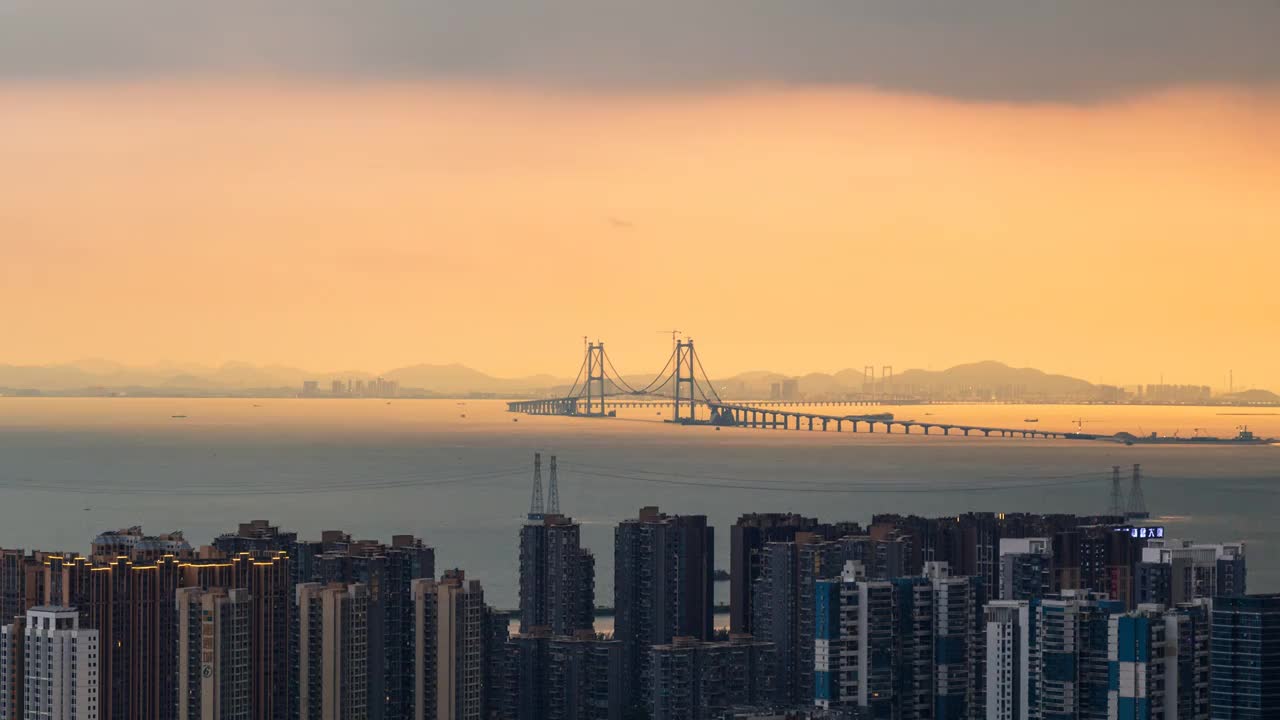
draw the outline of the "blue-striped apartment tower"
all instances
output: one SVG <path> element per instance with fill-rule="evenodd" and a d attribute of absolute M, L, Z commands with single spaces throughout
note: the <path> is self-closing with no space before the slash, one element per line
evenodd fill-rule
<path fill-rule="evenodd" d="M 1034 635 L 1032 628 L 1031 602 L 1027 600 L 995 600 L 986 604 L 984 613 L 985 623 L 985 719 L 990 720 L 1029 720 L 1030 716 L 1032 685 L 1030 681 L 1031 648 Z"/>
<path fill-rule="evenodd" d="M 859 668 L 859 582 L 864 574 L 862 564 L 856 561 L 847 561 L 840 579 L 819 580 L 815 583 L 814 652 L 814 706 L 828 710 L 850 710 L 858 706 Z"/>
<path fill-rule="evenodd" d="M 933 717 L 934 701 L 934 587 L 931 579 L 923 577 L 898 578 L 891 581 L 895 594 L 895 606 L 893 647 L 894 657 L 894 694 L 898 702 L 894 720 L 925 720 Z"/>
<path fill-rule="evenodd" d="M 1207 720 L 1208 654 L 1205 605 L 1191 604 L 1168 611 L 1158 605 L 1145 605 L 1130 613 L 1109 618 L 1109 719 L 1114 720 Z"/>
<path fill-rule="evenodd" d="M 1030 720 L 1108 720 L 1109 667 L 1108 648 L 1109 615 L 1125 611 L 1123 602 L 1110 600 L 1104 595 L 1087 591 L 1067 590 L 1058 595 L 1031 601 L 1034 631 L 1030 661 L 1031 687 L 1029 692 Z"/>
<path fill-rule="evenodd" d="M 897 695 L 898 675 L 897 628 L 895 624 L 895 585 L 889 581 L 862 581 L 857 583 L 858 595 L 857 648 L 858 706 L 863 716 L 875 720 L 898 718 L 899 699 Z"/>
<path fill-rule="evenodd" d="M 980 576 L 952 576 L 947 562 L 925 562 L 924 575 L 932 583 L 933 626 L 932 661 L 934 720 L 976 720 L 985 716 L 985 684 L 983 680 L 985 663 L 985 633 L 983 610 L 986 601 L 985 584 Z"/>
<path fill-rule="evenodd" d="M 1215 597 L 1212 608 L 1211 668 L 1211 719 L 1216 720 L 1258 720 L 1280 718 L 1280 594 Z"/>

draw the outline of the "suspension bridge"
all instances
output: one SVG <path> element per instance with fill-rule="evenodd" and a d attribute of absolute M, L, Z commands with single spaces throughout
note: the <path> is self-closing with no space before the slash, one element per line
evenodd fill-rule
<path fill-rule="evenodd" d="M 820 432 L 876 432 L 906 434 L 980 436 L 984 437 L 1096 439 L 1092 435 L 1027 428 L 1013 428 L 901 419 L 888 412 L 843 414 L 814 411 L 819 406 L 879 406 L 916 404 L 920 401 L 886 397 L 810 402 L 774 401 L 724 402 L 702 366 L 692 339 L 677 339 L 664 367 L 647 383 L 638 387 L 631 384 L 617 371 L 602 342 L 586 343 L 584 359 L 569 391 L 564 396 L 508 402 L 508 411 L 516 413 L 586 417 L 608 417 L 623 408 L 671 409 L 670 423 Z"/>

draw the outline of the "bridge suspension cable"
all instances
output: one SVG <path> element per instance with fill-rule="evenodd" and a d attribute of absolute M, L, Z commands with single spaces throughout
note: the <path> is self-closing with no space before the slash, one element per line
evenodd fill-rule
<path fill-rule="evenodd" d="M 566 396 L 567 397 L 577 397 L 582 392 L 578 388 L 578 384 L 581 380 L 587 365 L 587 359 L 584 355 L 583 361 L 570 389 Z"/>
<path fill-rule="evenodd" d="M 700 357 L 695 352 L 694 357 L 697 364 L 698 368 L 711 392 L 711 397 L 714 397 L 716 403 L 721 403 L 721 399 L 715 391 L 714 385 L 702 364 Z M 704 399 L 707 399 L 705 393 L 704 391 Z"/>
<path fill-rule="evenodd" d="M 627 390 L 630 394 L 639 394 L 634 387 L 630 386 L 618 371 L 612 362 L 611 358 L 606 351 L 603 353 L 607 367 L 612 373 L 611 379 L 616 387 Z"/>

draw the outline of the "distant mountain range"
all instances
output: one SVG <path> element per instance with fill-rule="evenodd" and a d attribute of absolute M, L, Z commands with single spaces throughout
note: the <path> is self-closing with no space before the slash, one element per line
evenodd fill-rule
<path fill-rule="evenodd" d="M 273 365 L 261 366 L 245 363 L 228 363 L 218 366 L 183 365 L 127 366 L 105 360 L 90 359 L 72 363 L 35 366 L 0 365 L 0 388 L 54 392 L 103 389 L 124 390 L 144 388 L 174 392 L 188 391 L 204 393 L 243 393 L 255 390 L 297 390 L 306 380 L 317 380 L 325 387 L 333 380 L 366 380 L 377 377 L 398 381 L 402 387 L 420 389 L 439 394 L 489 393 L 532 393 L 570 382 L 546 374 L 520 378 L 498 378 L 459 364 L 430 365 L 422 364 L 394 369 L 381 374 L 353 370 L 316 372 L 293 367 Z"/>
<path fill-rule="evenodd" d="M 376 377 L 397 381 L 402 388 L 440 395 L 486 394 L 519 396 L 565 394 L 574 379 L 544 374 L 513 378 L 496 377 L 460 364 L 420 364 L 388 370 L 380 374 L 352 370 L 316 372 L 288 366 L 229 363 L 218 366 L 184 365 L 127 366 L 107 360 L 89 359 L 72 363 L 36 366 L 0 365 L 0 392 L 33 391 L 65 394 L 146 391 L 152 394 L 250 394 L 260 391 L 286 395 L 297 391 L 305 380 L 318 381 L 323 392 L 332 380 L 366 380 Z M 725 398 L 770 398 L 774 385 L 795 379 L 800 395 L 811 398 L 840 397 L 869 390 L 938 397 L 945 396 L 1015 393 L 1025 398 L 1091 399 L 1108 390 L 1078 378 L 1044 372 L 1033 368 L 1016 368 L 994 361 L 958 365 L 942 371 L 910 369 L 889 378 L 873 378 L 871 383 L 859 370 L 847 369 L 832 373 L 812 373 L 796 377 L 768 371 L 753 371 L 712 380 L 718 393 Z M 1280 402 L 1280 396 L 1263 389 L 1236 393 L 1230 399 L 1237 402 Z M 646 385 L 653 377 L 627 376 L 622 379 L 636 388 Z"/>

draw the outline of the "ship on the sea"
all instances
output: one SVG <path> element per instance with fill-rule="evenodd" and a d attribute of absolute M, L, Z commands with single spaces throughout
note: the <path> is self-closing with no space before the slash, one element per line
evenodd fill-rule
<path fill-rule="evenodd" d="M 1280 443 L 1280 439 L 1258 437 L 1245 426 L 1240 426 L 1236 436 L 1228 438 L 1198 434 L 1190 437 L 1181 437 L 1177 435 L 1167 436 L 1161 436 L 1154 432 L 1145 436 L 1137 436 L 1124 432 L 1115 434 L 1114 439 L 1127 445 L 1142 444 L 1189 444 L 1193 445 L 1216 444 L 1243 445 L 1260 445 Z"/>

